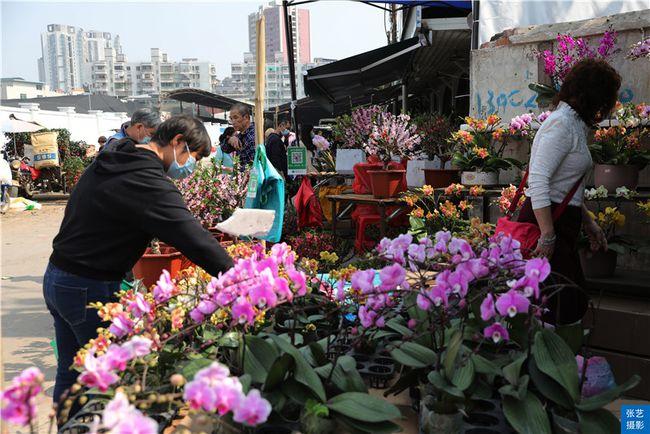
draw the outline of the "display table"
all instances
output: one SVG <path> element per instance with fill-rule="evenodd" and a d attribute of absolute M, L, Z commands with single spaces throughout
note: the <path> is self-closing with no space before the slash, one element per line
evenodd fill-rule
<path fill-rule="evenodd" d="M 355 205 L 372 205 L 378 207 L 381 218 L 380 223 L 380 237 L 384 238 L 387 230 L 387 223 L 403 213 L 407 210 L 408 206 L 398 198 L 377 199 L 372 194 L 343 194 L 339 195 L 328 195 L 327 198 L 331 204 L 332 218 L 332 232 L 337 236 L 337 222 L 349 214 Z M 399 207 L 388 216 L 386 213 L 388 207 Z M 343 210 L 339 213 L 339 204 L 344 206 Z"/>

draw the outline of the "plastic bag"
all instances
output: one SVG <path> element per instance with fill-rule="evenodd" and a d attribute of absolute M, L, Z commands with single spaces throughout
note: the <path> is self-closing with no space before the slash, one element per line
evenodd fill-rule
<path fill-rule="evenodd" d="M 272 210 L 276 211 L 273 226 L 267 235 L 260 238 L 267 241 L 274 242 L 279 242 L 281 238 L 282 234 L 285 200 L 285 185 L 282 177 L 267 158 L 266 153 L 265 146 L 261 144 L 256 147 L 256 152 L 251 171 L 246 201 L 245 208 Z"/>
<path fill-rule="evenodd" d="M 216 164 L 225 167 L 229 168 L 233 168 L 233 162 L 232 158 L 229 154 L 222 152 L 221 146 L 217 146 L 215 152 L 212 157 Z"/>
<path fill-rule="evenodd" d="M 318 200 L 312 187 L 310 179 L 307 177 L 303 177 L 302 183 L 296 196 L 294 199 L 294 204 L 298 217 L 298 229 L 301 229 L 305 227 L 323 227 L 323 214 L 320 203 Z"/>

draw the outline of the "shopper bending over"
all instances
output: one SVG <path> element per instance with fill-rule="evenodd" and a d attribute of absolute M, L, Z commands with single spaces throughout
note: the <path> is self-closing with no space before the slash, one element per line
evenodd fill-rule
<path fill-rule="evenodd" d="M 148 144 L 138 144 L 129 137 L 119 141 L 112 152 L 102 152 L 83 174 L 70 196 L 60 230 L 53 243 L 53 251 L 44 278 L 44 297 L 48 308 L 53 317 L 59 358 L 53 399 L 56 404 L 61 396 L 76 381 L 77 373 L 70 369 L 74 356 L 80 348 L 97 335 L 96 329 L 102 324 L 95 310 L 86 307 L 93 302 L 108 302 L 118 290 L 122 276 L 134 266 L 154 237 L 177 248 L 193 262 L 215 276 L 231 267 L 232 260 L 220 245 L 189 212 L 180 193 L 170 178 L 182 178 L 193 172 L 196 160 L 210 155 L 211 141 L 203 124 L 194 117 L 181 115 L 172 118 L 162 123 Z"/>
<path fill-rule="evenodd" d="M 584 280 L 578 254 L 578 238 L 582 226 L 589 239 L 592 250 L 607 249 L 607 244 L 603 231 L 589 215 L 583 200 L 585 176 L 592 167 L 592 161 L 586 138 L 592 125 L 607 117 L 615 104 L 621 83 L 620 75 L 605 61 L 589 59 L 578 62 L 567 75 L 556 99 L 557 108 L 542 124 L 533 142 L 529 166 L 527 198 L 520 213 L 519 221 L 536 223 L 542 232 L 535 254 L 549 258 L 552 270 L 581 286 Z M 565 324 L 576 322 L 584 316 L 587 308 L 587 298 L 582 291 L 574 287 L 566 287 L 559 296 L 550 300 L 551 320 Z M 553 223 L 552 212 L 561 203 L 578 181 L 580 183 L 567 208 L 558 220 Z"/>
<path fill-rule="evenodd" d="M 122 125 L 121 130 L 109 138 L 105 145 L 100 148 L 102 152 L 115 150 L 116 144 L 121 140 L 128 137 L 137 143 L 141 143 L 145 144 L 149 142 L 153 133 L 161 122 L 160 114 L 148 109 L 138 109 L 133 114 L 130 121 Z"/>

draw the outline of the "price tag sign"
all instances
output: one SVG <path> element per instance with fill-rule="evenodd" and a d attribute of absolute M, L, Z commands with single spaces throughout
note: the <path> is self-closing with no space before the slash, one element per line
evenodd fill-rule
<path fill-rule="evenodd" d="M 250 176 L 247 193 L 247 198 L 255 199 L 257 191 L 258 185 L 258 177 L 257 172 L 255 168 L 253 168 L 252 170 L 251 168 Z"/>
<path fill-rule="evenodd" d="M 295 146 L 287 148 L 287 153 L 288 175 L 307 175 L 307 151 L 305 147 L 301 146 Z"/>

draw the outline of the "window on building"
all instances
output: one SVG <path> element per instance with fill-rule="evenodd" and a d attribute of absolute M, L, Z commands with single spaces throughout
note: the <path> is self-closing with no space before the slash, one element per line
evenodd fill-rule
<path fill-rule="evenodd" d="M 20 94 L 20 99 L 27 99 L 27 95 L 23 93 Z"/>

